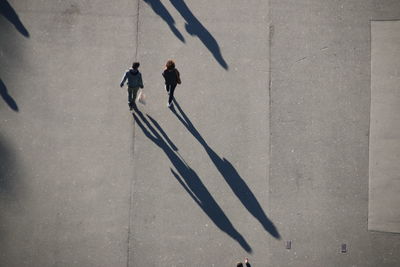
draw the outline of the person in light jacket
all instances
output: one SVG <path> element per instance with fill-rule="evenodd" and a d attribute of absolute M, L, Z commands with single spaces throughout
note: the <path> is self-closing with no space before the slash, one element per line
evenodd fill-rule
<path fill-rule="evenodd" d="M 141 74 L 138 70 L 140 64 L 139 62 L 135 62 L 132 64 L 132 68 L 126 71 L 121 81 L 120 85 L 121 89 L 123 87 L 126 80 L 127 80 L 128 88 L 128 104 L 131 111 L 136 105 L 135 102 L 137 94 L 139 88 L 144 88 Z"/>
<path fill-rule="evenodd" d="M 166 89 L 169 95 L 169 99 L 167 105 L 169 107 L 171 107 L 173 99 L 174 99 L 174 92 L 177 85 L 177 84 L 181 84 L 180 75 L 179 71 L 175 68 L 175 64 L 173 60 L 168 60 L 166 64 L 166 68 L 162 74 L 165 80 Z"/>

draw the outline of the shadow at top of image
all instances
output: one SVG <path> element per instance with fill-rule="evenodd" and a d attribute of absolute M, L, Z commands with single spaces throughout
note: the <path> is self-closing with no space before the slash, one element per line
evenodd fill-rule
<path fill-rule="evenodd" d="M 216 39 L 212 35 L 193 14 L 187 5 L 184 0 L 170 0 L 171 3 L 180 14 L 185 21 L 185 28 L 187 32 L 192 36 L 197 36 L 204 45 L 211 53 L 220 66 L 227 70 L 229 69 L 228 65 L 224 59 L 222 55 L 221 50 Z M 175 26 L 175 22 L 173 18 L 166 8 L 161 2 L 160 0 L 144 0 L 153 10 L 156 14 L 160 16 L 169 26 L 171 30 L 175 35 L 179 39 L 183 42 L 185 41 L 182 35 L 179 31 Z"/>
<path fill-rule="evenodd" d="M 158 16 L 159 16 L 167 23 L 171 30 L 177 38 L 181 41 L 185 43 L 185 40 L 183 36 L 180 32 L 176 27 L 175 25 L 175 21 L 172 16 L 161 2 L 160 0 L 144 0 L 153 10 Z"/>
<path fill-rule="evenodd" d="M 0 14 L 14 26 L 17 31 L 25 37 L 28 38 L 31 36 L 21 21 L 18 15 L 14 9 L 7 0 L 0 0 Z M 0 94 L 2 98 L 6 103 L 13 111 L 18 112 L 19 110 L 17 103 L 9 93 L 7 88 L 2 79 L 0 79 Z M 10 45 L 10 40 L 5 40 L 0 36 L 4 42 L 8 42 L 6 44 L 14 49 L 16 48 Z M 5 26 L 7 23 L 6 21 L 1 19 L 1 24 Z M 4 33 L 3 29 L 1 29 L 0 32 Z"/>
<path fill-rule="evenodd" d="M 30 37 L 30 34 L 21 21 L 18 15 L 11 5 L 9 4 L 7 0 L 0 0 L 0 12 L 9 22 L 13 24 L 16 29 L 24 36 L 28 38 Z"/>

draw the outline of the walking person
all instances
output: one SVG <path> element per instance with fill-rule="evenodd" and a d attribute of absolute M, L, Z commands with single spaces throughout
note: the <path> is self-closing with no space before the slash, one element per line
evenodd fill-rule
<path fill-rule="evenodd" d="M 171 107 L 173 99 L 174 99 L 174 92 L 177 85 L 177 84 L 181 84 L 180 76 L 179 71 L 175 68 L 175 64 L 173 60 L 168 60 L 166 64 L 166 68 L 162 74 L 165 80 L 166 89 L 169 95 L 169 97 L 167 107 Z"/>
<path fill-rule="evenodd" d="M 135 101 L 139 88 L 144 88 L 141 74 L 138 70 L 140 64 L 139 62 L 135 62 L 132 64 L 132 68 L 126 71 L 121 81 L 120 85 L 121 89 L 123 87 L 126 80 L 127 80 L 128 88 L 128 104 L 131 111 L 136 105 Z"/>

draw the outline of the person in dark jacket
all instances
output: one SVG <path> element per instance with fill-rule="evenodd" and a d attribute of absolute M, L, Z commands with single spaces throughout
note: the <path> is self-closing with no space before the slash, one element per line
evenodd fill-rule
<path fill-rule="evenodd" d="M 166 89 L 169 95 L 168 106 L 169 107 L 171 107 L 173 99 L 174 99 L 174 92 L 177 85 L 177 84 L 181 84 L 180 76 L 179 71 L 175 68 L 175 64 L 173 60 L 168 60 L 166 64 L 166 68 L 162 74 L 165 80 Z"/>
<path fill-rule="evenodd" d="M 121 81 L 120 85 L 121 89 L 123 87 L 126 80 L 128 80 L 127 85 L 128 83 L 128 104 L 131 110 L 136 106 L 135 102 L 137 94 L 139 88 L 144 88 L 141 74 L 138 70 L 140 64 L 139 62 L 135 62 L 132 64 L 132 68 L 126 71 Z"/>

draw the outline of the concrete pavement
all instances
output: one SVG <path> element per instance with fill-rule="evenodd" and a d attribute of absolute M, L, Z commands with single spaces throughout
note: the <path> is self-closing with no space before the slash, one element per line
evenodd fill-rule
<path fill-rule="evenodd" d="M 139 106 L 140 112 L 135 113 L 137 123 L 135 127 L 135 182 L 133 188 L 133 201 L 131 266 L 141 266 L 150 262 L 156 266 L 230 266 L 252 253 L 255 262 L 266 262 L 268 255 L 268 239 L 276 240 L 279 234 L 268 214 L 268 126 L 268 66 L 268 5 L 263 1 L 256 1 L 250 5 L 243 5 L 238 1 L 221 1 L 209 5 L 195 1 L 147 1 L 140 3 L 138 60 L 142 62 L 142 70 L 145 76 L 148 106 Z M 182 78 L 182 85 L 178 86 L 175 93 L 178 104 L 172 112 L 166 107 L 167 97 L 161 73 L 168 58 L 175 59 Z"/>
<path fill-rule="evenodd" d="M 0 264 L 8 266 L 232 266 L 247 255 L 254 266 L 397 266 L 400 261 L 400 243 L 398 235 L 368 231 L 368 147 L 370 100 L 370 20 L 400 18 L 400 5 L 395 1 L 259 1 L 222 1 L 206 3 L 192 0 L 146 1 L 53 1 L 47 0 L 17 1 L 3 0 L 1 4 L 0 31 L 1 66 L 0 134 Z M 132 115 L 128 110 L 125 90 L 117 87 L 123 72 L 134 60 L 140 60 L 148 103 Z M 168 58 L 175 59 L 182 76 L 182 85 L 177 87 L 175 109 L 167 109 L 161 73 Z M 348 245 L 346 253 L 339 252 L 342 244 Z M 290 249 L 284 248 L 287 240 L 293 241 Z"/>
<path fill-rule="evenodd" d="M 269 187 L 272 210 L 270 214 L 275 220 L 284 240 L 292 240 L 292 249 L 286 251 L 272 242 L 270 247 L 274 255 L 271 259 L 271 266 L 397 266 L 400 261 L 400 244 L 398 235 L 368 231 L 368 188 L 370 92 L 371 88 L 370 79 L 371 68 L 370 55 L 370 20 L 388 20 L 400 17 L 400 4 L 395 1 L 313 1 L 270 1 L 272 37 L 271 58 L 272 85 L 271 90 L 271 173 Z M 341 244 L 346 244 L 348 253 L 341 253 Z"/>
<path fill-rule="evenodd" d="M 1 15 L 1 79 L 18 108 L 14 109 L 10 101 L 1 101 L 1 172 L 2 176 L 1 203 L 1 252 L 0 261 L 2 266 L 126 266 L 129 215 L 130 184 L 132 176 L 132 129 L 130 114 L 126 112 L 125 92 L 117 86 L 124 69 L 133 59 L 120 51 L 134 50 L 135 27 L 136 7 L 129 1 L 120 1 L 118 6 L 107 2 L 83 1 L 1 1 L 8 2 L 29 35 L 22 34 L 15 25 L 16 17 L 12 21 Z"/>
<path fill-rule="evenodd" d="M 400 154 L 400 125 L 397 115 L 400 110 L 400 97 L 397 84 L 400 79 L 400 34 L 400 21 L 371 21 L 371 107 L 370 130 L 370 142 L 369 187 L 369 198 L 368 229 L 373 230 L 400 233 L 400 211 L 398 208 L 400 205 L 400 178 L 398 174 L 400 170 L 397 160 Z"/>

